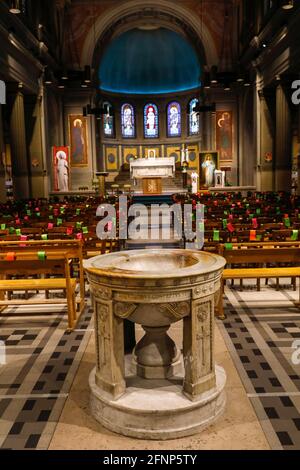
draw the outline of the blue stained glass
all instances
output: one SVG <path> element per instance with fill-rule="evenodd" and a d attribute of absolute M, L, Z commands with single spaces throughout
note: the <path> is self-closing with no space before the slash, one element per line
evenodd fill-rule
<path fill-rule="evenodd" d="M 110 137 L 114 136 L 113 135 L 113 117 L 108 114 L 104 116 L 104 122 L 103 124 L 104 128 L 104 132 L 105 136 Z"/>
<path fill-rule="evenodd" d="M 124 104 L 121 109 L 122 131 L 122 136 L 125 138 L 134 138 L 135 136 L 135 115 L 133 106 L 129 104 Z"/>
<path fill-rule="evenodd" d="M 200 118 L 199 114 L 194 111 L 195 107 L 198 105 L 199 101 L 196 97 L 195 99 L 191 100 L 189 106 L 189 135 L 198 135 L 200 131 Z"/>
<path fill-rule="evenodd" d="M 150 103 L 145 106 L 144 111 L 144 132 L 145 138 L 158 138 L 159 134 L 159 117 L 157 105 Z"/>
<path fill-rule="evenodd" d="M 181 135 L 181 107 L 179 103 L 177 102 L 173 102 L 168 105 L 168 114 L 167 112 L 168 120 L 168 136 L 171 137 L 180 137 Z"/>

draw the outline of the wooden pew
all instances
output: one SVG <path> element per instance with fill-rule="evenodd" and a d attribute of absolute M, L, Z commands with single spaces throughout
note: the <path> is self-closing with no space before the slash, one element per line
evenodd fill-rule
<path fill-rule="evenodd" d="M 246 244 L 233 245 L 232 250 L 227 250 L 223 244 L 219 249 L 219 254 L 225 258 L 228 264 L 235 267 L 225 269 L 223 273 L 221 287 L 221 292 L 219 300 L 218 315 L 221 319 L 225 319 L 223 303 L 224 286 L 227 280 L 242 279 L 264 279 L 275 278 L 277 282 L 276 288 L 279 288 L 279 278 L 290 278 L 294 279 L 294 289 L 296 278 L 300 277 L 300 242 L 274 242 L 266 243 Z M 277 266 L 267 266 L 282 263 L 292 265 L 287 267 Z M 244 267 L 249 264 L 251 265 L 256 264 L 260 267 Z M 299 293 L 299 304 L 297 301 L 296 305 L 299 306 L 300 302 L 300 290 Z M 257 287 L 260 288 L 260 283 Z M 241 268 L 236 266 L 243 266 Z"/>
<path fill-rule="evenodd" d="M 76 303 L 78 307 L 79 317 L 83 310 L 85 305 L 85 291 L 82 250 L 82 242 L 75 240 L 58 240 L 54 241 L 12 242 L 5 243 L 0 242 L 0 266 L 1 270 L 0 287 L 0 293 L 1 297 L 0 306 L 9 305 L 13 303 L 16 305 L 31 303 L 62 303 L 61 300 L 51 300 L 47 298 L 41 301 L 36 299 L 32 301 L 25 300 L 16 302 L 8 298 L 7 300 L 3 299 L 3 292 L 7 292 L 25 290 L 42 290 L 47 292 L 54 289 L 65 290 L 67 295 L 69 328 L 72 329 L 76 320 Z M 77 280 L 71 277 L 70 271 L 74 262 L 78 262 L 79 280 L 80 290 L 78 299 L 75 295 Z M 50 276 L 62 276 L 62 278 L 34 279 L 28 279 L 35 275 Z M 46 259 L 42 261 L 37 259 L 37 253 L 43 250 L 46 254 Z M 8 252 L 15 253 L 15 261 L 7 261 L 6 258 Z M 4 279 L 8 276 L 22 276 L 26 279 L 16 279 L 10 280 Z"/>

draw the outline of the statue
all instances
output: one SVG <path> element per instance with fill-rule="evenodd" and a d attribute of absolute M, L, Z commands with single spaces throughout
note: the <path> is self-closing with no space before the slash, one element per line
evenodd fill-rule
<path fill-rule="evenodd" d="M 193 194 L 197 194 L 198 192 L 198 181 L 199 177 L 198 173 L 194 172 L 191 174 L 192 188 L 192 192 Z"/>
<path fill-rule="evenodd" d="M 57 178 L 58 190 L 63 192 L 69 190 L 69 167 L 66 153 L 63 151 L 59 151 L 56 156 L 57 160 Z"/>

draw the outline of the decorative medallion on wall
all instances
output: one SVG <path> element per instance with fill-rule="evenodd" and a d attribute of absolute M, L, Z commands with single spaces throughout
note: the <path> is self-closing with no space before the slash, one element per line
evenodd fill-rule
<path fill-rule="evenodd" d="M 233 115 L 232 111 L 218 111 L 216 114 L 216 141 L 217 149 L 220 155 L 220 160 L 229 161 L 233 160 Z"/>
<path fill-rule="evenodd" d="M 69 115 L 69 130 L 70 152 L 70 162 L 72 167 L 84 167 L 88 166 L 88 140 L 87 123 L 87 119 L 81 115 Z"/>
<path fill-rule="evenodd" d="M 113 165 L 114 164 L 116 160 L 115 155 L 111 154 L 109 154 L 107 158 L 108 158 L 108 162 Z"/>
<path fill-rule="evenodd" d="M 117 151 L 118 151 L 117 147 L 106 147 L 105 149 L 105 153 L 106 159 L 105 157 L 106 166 L 106 170 L 109 171 L 117 171 L 118 169 L 118 158 Z"/>
<path fill-rule="evenodd" d="M 122 148 L 122 163 L 125 164 L 129 164 L 131 159 L 132 160 L 135 159 L 138 155 L 138 147 L 134 146 L 126 146 Z"/>
<path fill-rule="evenodd" d="M 135 160 L 133 159 L 135 158 L 133 154 L 128 154 L 126 157 L 126 163 L 130 163 L 131 160 Z"/>
<path fill-rule="evenodd" d="M 171 157 L 175 158 L 175 162 L 176 164 L 179 160 L 179 154 L 174 152 L 173 151 L 170 155 L 170 157 Z"/>
<path fill-rule="evenodd" d="M 189 152 L 189 158 L 190 162 L 195 162 L 197 158 L 197 154 L 195 149 L 191 149 Z"/>

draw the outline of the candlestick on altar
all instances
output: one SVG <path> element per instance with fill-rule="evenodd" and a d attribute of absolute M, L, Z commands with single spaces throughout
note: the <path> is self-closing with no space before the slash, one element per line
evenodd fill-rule
<path fill-rule="evenodd" d="M 189 162 L 189 150 L 187 147 L 186 152 L 186 161 Z"/>
<path fill-rule="evenodd" d="M 182 149 L 181 154 L 181 164 L 183 164 L 185 160 L 185 151 L 186 150 Z"/>

